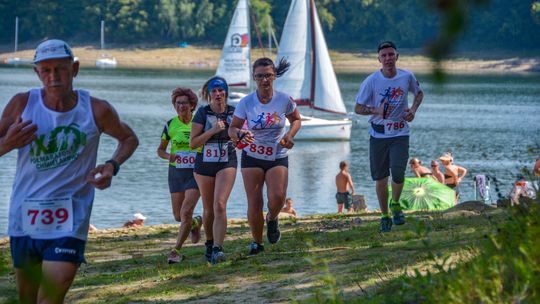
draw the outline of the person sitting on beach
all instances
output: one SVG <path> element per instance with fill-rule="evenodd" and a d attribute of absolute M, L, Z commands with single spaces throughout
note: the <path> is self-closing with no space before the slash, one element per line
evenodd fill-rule
<path fill-rule="evenodd" d="M 538 157 L 535 163 L 533 170 L 533 175 L 536 176 L 540 176 L 540 157 Z"/>
<path fill-rule="evenodd" d="M 456 194 L 456 200 L 459 196 L 459 185 L 467 173 L 467 169 L 463 167 L 453 164 L 453 155 L 449 152 L 447 152 L 442 155 L 439 158 L 445 168 L 444 179 L 445 177 L 445 185 L 446 185 L 455 190 Z"/>
<path fill-rule="evenodd" d="M 122 228 L 136 228 L 144 226 L 144 222 L 147 217 L 140 213 L 136 213 L 133 215 L 133 219 L 128 221 L 123 224 Z"/>
<path fill-rule="evenodd" d="M 439 164 L 437 160 L 432 160 L 431 163 L 432 173 L 432 177 L 439 182 L 443 184 L 445 184 L 445 179 L 444 174 L 440 171 Z"/>
<path fill-rule="evenodd" d="M 415 175 L 417 177 L 428 177 L 432 176 L 432 172 L 426 167 L 422 165 L 421 161 L 417 158 L 412 158 L 409 162 L 412 171 Z"/>
<path fill-rule="evenodd" d="M 94 224 L 89 224 L 89 232 L 94 232 L 98 231 L 98 228 L 93 225 Z"/>
<path fill-rule="evenodd" d="M 282 208 L 280 212 L 281 213 L 286 213 L 292 215 L 293 217 L 297 217 L 297 215 L 296 210 L 292 207 L 293 203 L 292 199 L 290 197 L 286 199 L 285 203 L 285 207 Z"/>
<path fill-rule="evenodd" d="M 520 205 L 520 198 L 527 198 L 532 199 L 536 198 L 536 195 L 534 189 L 531 185 L 531 183 L 526 181 L 523 175 L 519 174 L 510 193 L 509 198 L 510 198 L 511 206 Z"/>
<path fill-rule="evenodd" d="M 336 181 L 337 192 L 335 196 L 338 206 L 338 213 L 342 213 L 344 205 L 349 213 L 353 212 L 351 198 L 355 191 L 353 182 L 351 177 L 348 171 L 349 165 L 346 161 L 341 161 L 339 165 L 340 171 L 336 176 L 335 183 Z M 349 192 L 349 187 L 352 192 Z"/>

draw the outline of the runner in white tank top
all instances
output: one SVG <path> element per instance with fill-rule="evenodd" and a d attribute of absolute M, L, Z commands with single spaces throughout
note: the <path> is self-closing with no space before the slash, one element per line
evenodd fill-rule
<path fill-rule="evenodd" d="M 119 166 L 131 156 L 138 144 L 137 137 L 127 124 L 121 122 L 114 108 L 105 101 L 91 97 L 87 91 L 73 89 L 73 78 L 78 74 L 79 64 L 73 60 L 73 55 L 69 46 L 62 40 L 47 40 L 37 47 L 34 59 L 35 71 L 43 85 L 42 89 L 33 89 L 28 92 L 15 95 L 4 108 L 0 122 L 0 156 L 18 148 L 17 169 L 12 192 L 9 216 L 9 230 L 11 251 L 16 273 L 20 302 L 62 302 L 75 276 L 78 267 L 84 260 L 84 251 L 95 188 L 104 189 L 110 186 L 112 178 L 119 171 Z M 99 136 L 103 132 L 118 140 L 117 150 L 109 161 L 96 167 L 96 158 Z M 52 289 L 50 293 L 37 292 L 44 288 L 43 284 Z M 41 281 L 34 280 L 36 270 L 41 272 Z"/>

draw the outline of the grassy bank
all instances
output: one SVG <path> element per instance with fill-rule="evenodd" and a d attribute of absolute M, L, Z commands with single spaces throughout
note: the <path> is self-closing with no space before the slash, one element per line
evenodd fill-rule
<path fill-rule="evenodd" d="M 196 69 L 215 70 L 221 54 L 221 49 L 196 47 L 191 46 L 186 48 L 122 48 L 110 49 L 106 51 L 109 56 L 114 57 L 118 60 L 119 67 L 130 68 L 190 69 Z M 497 56 L 481 57 L 482 54 L 465 54 L 457 56 L 450 60 L 444 62 L 444 67 L 447 72 L 459 74 L 520 72 L 540 72 L 540 57 L 532 55 L 528 57 L 520 57 L 510 53 L 504 53 Z M 331 51 L 330 55 L 335 69 L 339 72 L 372 72 L 380 67 L 374 52 L 370 51 L 357 52 Z M 399 60 L 399 67 L 410 69 L 418 73 L 426 73 L 431 71 L 432 65 L 430 58 L 417 54 L 421 52 L 409 51 L 404 51 Z M 95 60 L 100 57 L 101 51 L 93 47 L 75 47 L 74 52 L 84 67 L 95 67 Z M 29 49 L 16 53 L 0 53 L 0 63 L 10 57 L 18 57 L 30 60 L 33 56 L 33 50 Z M 264 56 L 274 58 L 275 54 L 255 48 L 252 53 L 252 60 Z"/>
<path fill-rule="evenodd" d="M 218 302 L 288 302 L 292 300 L 301 302 L 327 299 L 362 301 L 366 300 L 381 301 L 380 293 L 416 273 L 421 275 L 459 266 L 482 253 L 479 244 L 509 217 L 505 210 L 454 210 L 446 213 L 420 212 L 409 214 L 407 225 L 397 227 L 389 234 L 378 233 L 378 216 L 374 213 L 313 216 L 295 220 L 283 220 L 281 224 L 283 234 L 280 242 L 275 245 L 267 245 L 265 253 L 255 257 L 246 257 L 250 234 L 246 221 L 234 220 L 230 224 L 225 244 L 228 261 L 216 266 L 209 266 L 203 259 L 204 246 L 188 244 L 182 250 L 187 257 L 182 263 L 173 265 L 166 264 L 166 256 L 174 243 L 177 227 L 170 225 L 147 227 L 136 230 L 103 230 L 90 236 L 86 254 L 88 264 L 81 267 L 66 302 L 95 303 L 158 302 L 171 303 L 184 301 L 197 303 Z M 0 277 L 0 302 L 14 301 L 16 296 L 13 272 L 9 264 L 9 244 L 4 238 L 0 245 L 0 258 L 2 262 Z"/>

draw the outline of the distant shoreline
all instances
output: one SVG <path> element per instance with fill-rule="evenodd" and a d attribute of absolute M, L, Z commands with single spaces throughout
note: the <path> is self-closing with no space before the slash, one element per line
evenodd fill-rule
<path fill-rule="evenodd" d="M 189 69 L 195 69 L 212 71 L 216 69 L 222 49 L 194 47 L 190 46 L 186 48 L 125 49 L 121 48 L 106 50 L 106 54 L 117 59 L 119 68 L 164 69 L 182 70 Z M 488 74 L 513 73 L 540 73 L 540 57 L 509 57 L 501 59 L 454 59 L 448 60 L 443 63 L 446 72 L 450 74 Z M 372 72 L 380 67 L 375 54 L 342 52 L 331 51 L 330 55 L 336 72 L 347 73 L 357 72 L 362 73 Z M 402 54 L 398 63 L 399 67 L 409 69 L 417 73 L 430 73 L 434 64 L 427 56 Z M 74 55 L 78 57 L 82 67 L 95 67 L 95 60 L 100 57 L 101 51 L 92 47 L 73 47 Z M 0 53 L 0 63 L 11 57 L 18 57 L 22 59 L 32 59 L 34 50 L 25 50 L 15 53 Z M 252 52 L 252 60 L 264 56 L 275 58 L 275 54 L 255 48 Z"/>

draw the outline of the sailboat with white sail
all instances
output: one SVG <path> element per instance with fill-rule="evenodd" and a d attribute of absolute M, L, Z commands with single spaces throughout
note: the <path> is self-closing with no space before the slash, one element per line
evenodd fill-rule
<path fill-rule="evenodd" d="M 115 57 L 110 58 L 104 53 L 105 47 L 105 23 L 103 19 L 101 22 L 101 57 L 96 60 L 96 67 L 103 68 L 115 68 L 117 65 L 117 61 Z"/>
<path fill-rule="evenodd" d="M 284 92 L 292 96 L 299 106 L 307 106 L 315 112 L 324 112 L 337 114 L 343 116 L 347 114 L 330 58 L 314 2 L 313 0 L 293 0 L 289 9 L 286 21 L 282 33 L 276 62 L 284 58 L 291 63 L 289 71 L 275 81 L 273 86 L 276 90 Z M 331 120 L 302 115 L 302 128 L 295 138 L 301 140 L 350 140 L 352 123 L 350 119 L 346 118 Z"/>
<path fill-rule="evenodd" d="M 23 59 L 19 57 L 9 57 L 4 60 L 5 65 L 6 64 L 11 65 L 17 65 L 32 64 L 32 60 L 27 59 Z M 19 23 L 19 19 L 17 16 L 15 19 L 15 30 L 14 53 L 15 55 L 18 51 L 18 39 Z"/>
<path fill-rule="evenodd" d="M 221 56 L 217 70 L 215 74 L 224 78 L 230 87 L 244 88 L 251 89 L 251 55 L 250 51 L 251 47 L 249 13 L 249 4 L 248 0 L 239 0 L 233 15 L 222 50 Z M 237 104 L 241 98 L 247 94 L 239 92 L 230 92 L 228 103 Z"/>

